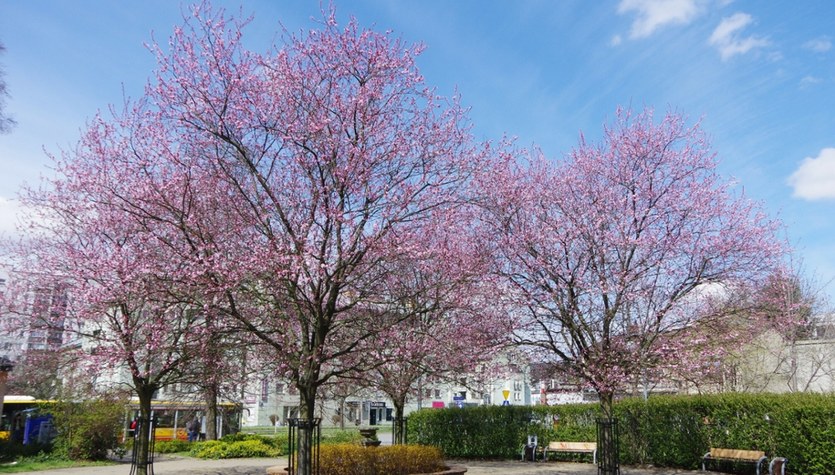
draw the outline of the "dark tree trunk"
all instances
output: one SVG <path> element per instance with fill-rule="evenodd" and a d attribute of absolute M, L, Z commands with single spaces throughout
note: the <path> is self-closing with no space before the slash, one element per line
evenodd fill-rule
<path fill-rule="evenodd" d="M 395 418 L 394 429 L 392 435 L 392 441 L 393 445 L 404 444 L 407 442 L 405 437 L 406 431 L 406 422 L 404 418 L 404 411 L 406 399 L 405 394 L 401 397 L 391 399 L 395 410 Z"/>
<path fill-rule="evenodd" d="M 139 431 L 134 440 L 134 458 L 136 465 L 136 475 L 148 475 L 148 465 L 150 458 L 150 441 L 153 436 L 151 433 L 151 405 L 152 397 L 157 388 L 155 385 L 150 385 L 138 382 L 136 389 L 139 400 L 139 407 L 140 411 L 139 422 L 137 429 Z"/>
<path fill-rule="evenodd" d="M 619 464 L 619 442 L 617 421 L 614 419 L 613 408 L 613 403 L 614 395 L 612 391 L 598 391 L 601 404 L 602 416 L 597 422 L 598 471 L 598 475 L 620 475 Z"/>
<path fill-rule="evenodd" d="M 316 395 L 318 387 L 313 381 L 307 384 L 299 384 L 300 402 L 300 411 L 299 416 L 300 422 L 298 428 L 298 468 L 297 475 L 311 475 L 313 470 L 314 460 L 313 433 L 314 429 L 313 422 L 315 415 L 315 409 Z"/>
<path fill-rule="evenodd" d="M 218 392 L 217 383 L 211 382 L 205 387 L 206 417 L 206 440 L 217 440 L 218 436 L 217 423 L 217 414 Z"/>

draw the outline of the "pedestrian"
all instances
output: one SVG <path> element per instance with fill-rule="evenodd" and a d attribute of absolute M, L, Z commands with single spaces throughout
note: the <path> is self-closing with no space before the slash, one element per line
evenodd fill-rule
<path fill-rule="evenodd" d="M 199 437 L 201 425 L 200 420 L 196 414 L 193 419 L 187 424 L 188 437 L 188 441 L 191 442 L 198 441 Z"/>

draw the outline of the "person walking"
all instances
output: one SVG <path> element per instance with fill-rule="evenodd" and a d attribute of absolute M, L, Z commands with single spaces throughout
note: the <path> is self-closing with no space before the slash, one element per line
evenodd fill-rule
<path fill-rule="evenodd" d="M 198 441 L 199 437 L 201 425 L 199 417 L 196 414 L 193 419 L 188 423 L 186 428 L 188 432 L 188 441 L 193 442 Z"/>

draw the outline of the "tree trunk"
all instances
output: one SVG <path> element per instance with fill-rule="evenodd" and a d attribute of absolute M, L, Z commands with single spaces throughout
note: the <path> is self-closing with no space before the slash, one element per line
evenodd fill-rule
<path fill-rule="evenodd" d="M 317 386 L 314 382 L 303 386 L 299 384 L 300 402 L 300 408 L 297 445 L 298 449 L 298 468 L 297 475 L 311 475 L 314 462 L 313 432 L 314 430 L 313 421 L 315 413 L 315 405 Z"/>
<path fill-rule="evenodd" d="M 407 444 L 406 435 L 406 423 L 404 417 L 404 411 L 406 399 L 405 394 L 402 397 L 392 398 L 392 402 L 395 410 L 395 422 L 392 437 L 392 445 Z"/>
<path fill-rule="evenodd" d="M 617 423 L 614 419 L 613 414 L 613 391 L 598 391 L 601 404 L 602 416 L 597 422 L 598 471 L 598 475 L 620 475 L 619 464 L 619 443 Z"/>
<path fill-rule="evenodd" d="M 217 425 L 217 410 L 218 388 L 216 382 L 212 381 L 205 388 L 206 416 L 206 440 L 217 440 L 218 436 Z"/>
<path fill-rule="evenodd" d="M 613 415 L 613 393 L 610 391 L 598 391 L 598 396 L 600 400 L 602 414 L 603 418 L 608 419 L 612 419 Z"/>
<path fill-rule="evenodd" d="M 139 400 L 139 407 L 140 411 L 139 422 L 137 426 L 138 433 L 135 437 L 133 450 L 134 454 L 133 460 L 136 467 L 136 475 L 148 475 L 148 467 L 150 456 L 150 442 L 153 437 L 151 430 L 151 405 L 152 397 L 157 388 L 155 385 L 147 385 L 140 382 L 136 385 L 136 389 Z"/>
<path fill-rule="evenodd" d="M 346 397 L 341 397 L 339 398 L 340 402 L 340 430 L 344 430 L 345 428 L 345 409 Z"/>

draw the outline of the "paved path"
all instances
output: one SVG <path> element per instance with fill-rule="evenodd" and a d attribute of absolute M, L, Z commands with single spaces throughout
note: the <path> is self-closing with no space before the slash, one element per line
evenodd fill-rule
<path fill-rule="evenodd" d="M 167 457 L 163 456 L 154 462 L 154 475 L 265 475 L 267 466 L 286 466 L 286 458 L 260 458 L 244 459 L 204 460 L 182 457 Z M 564 462 L 528 463 L 516 461 L 468 461 L 450 461 L 454 464 L 467 466 L 467 475 L 597 475 L 596 465 L 588 463 L 568 463 Z M 18 472 L 24 475 L 128 475 L 130 471 L 129 463 L 109 466 L 61 469 L 33 472 Z M 679 475 L 700 473 L 682 470 L 622 467 L 622 475 Z"/>

